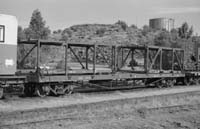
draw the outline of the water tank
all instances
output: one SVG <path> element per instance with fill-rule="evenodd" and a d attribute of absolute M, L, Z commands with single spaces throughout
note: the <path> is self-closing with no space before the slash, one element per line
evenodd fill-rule
<path fill-rule="evenodd" d="M 150 19 L 149 22 L 149 26 L 154 29 L 167 29 L 165 30 L 170 31 L 174 28 L 174 24 L 175 20 L 170 18 L 157 18 L 153 19 Z"/>

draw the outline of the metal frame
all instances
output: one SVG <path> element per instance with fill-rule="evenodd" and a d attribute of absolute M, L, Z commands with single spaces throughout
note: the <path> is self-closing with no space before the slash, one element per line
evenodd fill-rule
<path fill-rule="evenodd" d="M 35 75 L 29 75 L 28 81 L 31 82 L 50 82 L 48 81 L 57 82 L 61 81 L 64 82 L 72 81 L 103 80 L 127 79 L 157 78 L 164 77 L 168 78 L 171 77 L 185 77 L 184 73 L 183 62 L 182 57 L 179 57 L 178 52 L 185 52 L 181 49 L 150 46 L 127 45 L 106 44 L 84 43 L 68 43 L 57 41 L 36 40 L 30 41 L 25 41 L 18 44 L 34 44 L 33 48 L 26 54 L 22 61 L 24 61 L 32 51 L 37 47 L 37 66 L 36 64 L 37 69 Z M 47 74 L 41 77 L 38 73 L 40 68 L 39 69 L 40 63 L 40 47 L 43 45 L 48 45 L 65 46 L 65 74 Z M 98 73 L 96 70 L 96 64 L 97 60 L 96 55 L 98 47 L 105 47 L 111 47 L 111 54 L 110 64 L 108 60 L 106 63 L 111 67 L 111 72 L 105 73 Z M 137 73 L 133 70 L 124 73 L 121 69 L 129 56 L 133 59 L 136 51 L 138 50 L 144 51 L 144 71 L 140 73 Z M 172 63 L 172 68 L 170 73 L 163 73 L 162 64 L 162 52 L 166 50 L 173 52 Z M 86 72 L 71 73 L 68 68 L 68 63 L 69 63 L 67 54 L 70 50 L 74 56 L 78 61 L 82 67 L 80 69 L 86 70 Z M 75 52 L 72 47 L 78 47 L 85 48 L 85 52 L 86 56 L 85 64 L 81 61 L 79 56 Z M 91 72 L 88 68 L 88 64 L 89 50 L 93 51 L 93 61 L 92 63 L 93 67 Z M 160 58 L 159 65 L 159 73 L 150 73 L 158 57 Z M 181 71 L 174 71 L 174 65 L 176 59 Z M 128 49 L 128 53 L 126 56 L 123 49 Z M 151 51 L 157 52 L 151 57 Z M 105 55 L 100 52 L 103 58 L 106 60 Z M 121 59 L 119 58 L 121 54 Z"/>
<path fill-rule="evenodd" d="M 41 54 L 40 50 L 42 45 L 59 46 L 64 46 L 66 48 L 64 42 L 58 41 L 41 40 L 26 40 L 24 41 L 19 41 L 18 44 L 21 44 L 34 45 L 26 54 L 18 64 L 23 64 L 26 59 L 30 54 L 30 53 L 36 49 L 37 53 L 36 51 L 36 71 L 34 72 L 40 72 L 40 68 Z M 67 58 L 65 58 L 65 74 L 67 74 Z M 67 55 L 66 53 L 65 57 Z M 64 50 L 67 51 L 66 49 Z"/>
<path fill-rule="evenodd" d="M 84 44 L 68 43 L 68 47 L 74 56 L 82 67 L 82 69 L 88 70 L 88 61 L 89 63 L 88 59 L 89 51 L 90 49 L 93 53 L 93 75 L 97 74 L 96 73 L 96 68 L 97 56 L 96 58 L 97 54 L 97 49 L 101 47 L 111 47 L 111 51 L 112 55 L 110 61 L 112 63 L 108 63 L 110 62 L 105 58 L 104 52 L 103 54 L 100 50 L 99 52 L 101 53 L 99 53 L 103 58 L 106 63 L 107 63 L 110 68 L 111 68 L 112 72 L 114 72 L 116 68 L 116 64 L 117 64 L 115 60 L 117 58 L 115 58 L 117 54 L 116 47 L 113 45 L 97 44 Z M 80 58 L 74 51 L 72 47 L 81 47 L 86 49 L 85 53 L 86 55 L 85 66 L 83 63 L 80 59 Z M 89 70 L 88 73 L 90 73 Z"/>
<path fill-rule="evenodd" d="M 144 56 L 143 54 L 144 60 L 144 65 L 145 73 L 149 73 L 152 69 L 153 71 L 153 66 L 156 65 L 156 60 L 159 60 L 159 72 L 163 72 L 163 53 L 165 51 L 170 51 L 172 54 L 171 66 L 172 65 L 171 71 L 174 72 L 174 64 L 176 63 L 175 60 L 176 59 L 181 72 L 184 72 L 183 64 L 184 62 L 184 57 L 180 57 L 177 53 L 179 52 L 184 53 L 184 50 L 177 48 L 158 47 L 156 46 L 146 46 L 140 47 L 132 45 L 133 46 L 119 46 L 119 51 L 121 50 L 122 52 L 122 65 L 118 67 L 119 72 L 124 65 L 131 53 L 131 58 L 133 61 L 134 56 L 133 56 L 135 51 L 138 50 L 144 50 Z M 124 58 L 124 54 L 123 49 L 125 48 L 129 50 L 127 56 L 126 54 Z M 151 56 L 154 50 L 155 53 L 156 52 L 153 56 L 153 57 Z M 133 70 L 131 70 L 131 72 L 136 72 Z M 119 53 L 121 52 L 117 52 Z M 182 60 L 180 59 L 182 58 Z"/>

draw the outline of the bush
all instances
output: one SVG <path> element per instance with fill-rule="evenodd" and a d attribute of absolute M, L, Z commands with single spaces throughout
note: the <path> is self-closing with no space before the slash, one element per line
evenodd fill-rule
<path fill-rule="evenodd" d="M 121 21 L 120 20 L 114 24 L 120 25 L 123 30 L 126 31 L 128 27 L 129 26 L 125 23 L 127 22 Z"/>
<path fill-rule="evenodd" d="M 101 37 L 103 36 L 106 30 L 104 29 L 106 28 L 101 28 L 97 30 L 96 33 L 98 35 Z"/>

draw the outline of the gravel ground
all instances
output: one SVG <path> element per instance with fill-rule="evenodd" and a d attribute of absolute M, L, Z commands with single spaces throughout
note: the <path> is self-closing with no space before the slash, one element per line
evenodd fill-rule
<path fill-rule="evenodd" d="M 36 104 L 43 104 L 47 102 L 45 101 L 68 100 L 67 102 L 74 100 L 84 100 L 85 103 L 67 104 L 69 105 L 57 106 L 55 105 L 50 107 L 26 109 L 27 110 L 0 110 L 0 129 L 68 129 L 196 129 L 200 128 L 200 91 L 194 89 L 199 87 L 193 87 L 193 93 L 190 86 L 188 92 L 182 92 L 178 94 L 173 90 L 172 94 L 156 95 L 154 94 L 159 93 L 163 93 L 163 90 L 151 91 L 136 92 L 136 97 L 131 93 L 125 93 L 117 92 L 107 95 L 88 95 L 78 94 L 71 96 L 67 99 L 66 97 L 60 98 L 54 98 L 42 99 L 36 98 L 32 99 L 27 97 L 25 100 L 40 101 Z M 101 99 L 102 101 L 91 102 L 86 103 L 86 99 L 93 100 L 99 100 L 99 98 L 107 98 L 115 96 L 124 96 L 117 99 L 112 99 L 108 101 Z M 8 100 L 0 103 L 22 104 L 24 100 L 22 99 L 18 100 L 16 101 L 12 100 L 11 102 Z M 172 92 L 168 89 L 164 89 L 165 93 L 168 92 Z M 138 97 L 145 94 L 145 97 Z M 176 88 L 181 91 L 182 88 Z M 17 104 L 13 109 L 19 106 Z M 24 105 L 19 105 L 21 107 Z"/>
<path fill-rule="evenodd" d="M 51 121 L 47 121 L 39 123 L 35 123 L 23 124 L 11 126 L 3 127 L 3 129 L 59 129 L 199 129 L 200 127 L 200 105 L 192 105 L 188 106 L 184 106 L 173 108 L 165 108 L 163 109 L 161 108 L 150 110 L 143 108 L 143 109 L 124 111 L 126 110 L 108 109 L 105 111 L 85 112 L 84 116 L 80 115 L 77 115 L 76 117 L 69 119 L 64 119 Z"/>
<path fill-rule="evenodd" d="M 76 104 L 80 104 L 95 103 L 105 101 L 110 101 L 124 99 L 129 99 L 146 97 L 173 94 L 189 92 L 195 92 L 199 91 L 200 93 L 200 86 L 194 86 L 188 87 L 182 86 L 184 87 L 179 87 L 160 89 L 155 88 L 151 89 L 144 89 L 140 91 L 122 92 L 116 91 L 118 92 L 110 92 L 102 94 L 97 93 L 91 94 L 75 94 L 67 96 L 57 97 L 51 97 L 41 98 L 37 97 L 29 98 L 12 98 L 10 99 L 0 100 L 0 113 L 2 112 L 6 112 L 21 111 L 38 109 L 43 108 L 53 108 L 57 107 L 68 106 Z"/>

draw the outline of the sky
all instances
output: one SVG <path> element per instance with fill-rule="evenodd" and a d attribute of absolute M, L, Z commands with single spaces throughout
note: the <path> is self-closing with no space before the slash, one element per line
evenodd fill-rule
<path fill-rule="evenodd" d="M 47 26 L 52 30 L 64 29 L 73 25 L 82 24 L 91 24 L 95 23 L 106 24 L 112 24 L 120 20 L 125 21 L 129 25 L 135 24 L 140 28 L 145 25 L 149 25 L 149 19 L 154 18 L 162 17 L 171 18 L 175 19 L 175 27 L 180 27 L 183 22 L 187 22 L 191 26 L 193 26 L 194 30 L 194 34 L 198 33 L 200 36 L 200 0 L 0 0 L 0 13 L 13 15 L 17 17 L 20 26 L 24 28 L 28 26 L 29 24 L 32 13 L 35 9 L 39 9 L 45 21 Z"/>

